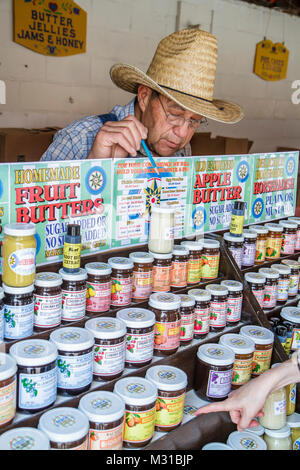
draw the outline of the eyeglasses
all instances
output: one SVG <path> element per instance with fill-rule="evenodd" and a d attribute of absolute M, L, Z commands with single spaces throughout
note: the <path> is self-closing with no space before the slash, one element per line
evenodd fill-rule
<path fill-rule="evenodd" d="M 205 117 L 198 120 L 190 118 L 191 119 L 187 119 L 182 116 L 176 115 L 171 113 L 167 113 L 162 102 L 160 98 L 160 95 L 158 95 L 158 99 L 164 111 L 166 117 L 166 121 L 171 125 L 177 127 L 181 126 L 186 122 L 188 122 L 191 129 L 195 130 L 202 124 L 208 125 L 208 121 Z"/>

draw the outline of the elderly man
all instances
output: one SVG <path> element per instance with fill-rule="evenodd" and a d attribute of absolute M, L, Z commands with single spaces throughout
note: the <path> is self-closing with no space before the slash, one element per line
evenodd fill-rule
<path fill-rule="evenodd" d="M 112 81 L 119 87 L 136 95 L 132 101 L 124 106 L 115 106 L 110 113 L 97 116 L 91 116 L 75 121 L 55 135 L 53 142 L 42 156 L 41 160 L 69 160 L 90 158 L 95 159 L 104 158 L 145 156 L 144 150 L 141 146 L 141 139 L 145 139 L 154 156 L 191 156 L 190 141 L 194 133 L 207 118 L 226 123 L 234 123 L 243 118 L 243 112 L 239 106 L 228 101 L 213 99 L 217 57 L 217 40 L 212 34 L 196 29 L 187 29 L 172 34 L 161 40 L 146 74 L 132 65 L 117 63 L 109 70 Z"/>

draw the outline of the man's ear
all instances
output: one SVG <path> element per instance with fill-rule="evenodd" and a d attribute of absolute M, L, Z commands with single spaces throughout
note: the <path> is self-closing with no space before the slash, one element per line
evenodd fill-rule
<path fill-rule="evenodd" d="M 144 85 L 139 85 L 138 87 L 137 98 L 139 106 L 142 112 L 144 112 L 148 105 L 152 94 L 152 89 Z"/>

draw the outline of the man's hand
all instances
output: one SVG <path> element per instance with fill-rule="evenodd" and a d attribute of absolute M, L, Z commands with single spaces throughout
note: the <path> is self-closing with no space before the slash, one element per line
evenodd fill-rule
<path fill-rule="evenodd" d="M 120 121 L 107 121 L 100 129 L 95 139 L 88 157 L 93 159 L 104 158 L 123 158 L 129 155 L 136 156 L 137 150 L 140 150 L 141 139 L 147 139 L 148 130 L 137 118 L 131 115 L 129 115 Z"/>

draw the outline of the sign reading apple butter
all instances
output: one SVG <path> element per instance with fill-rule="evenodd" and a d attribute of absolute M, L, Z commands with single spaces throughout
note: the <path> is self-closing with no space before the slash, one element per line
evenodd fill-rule
<path fill-rule="evenodd" d="M 72 1 L 57 0 L 53 1 L 43 0 L 14 0 L 14 41 L 19 44 L 34 51 L 44 55 L 55 56 L 67 56 L 86 52 L 86 36 L 87 14 L 82 8 Z"/>
<path fill-rule="evenodd" d="M 277 81 L 286 78 L 287 69 L 289 54 L 289 52 L 284 43 L 273 43 L 271 40 L 265 39 L 256 45 L 256 52 L 254 66 L 254 73 L 263 79 L 269 81 Z"/>

